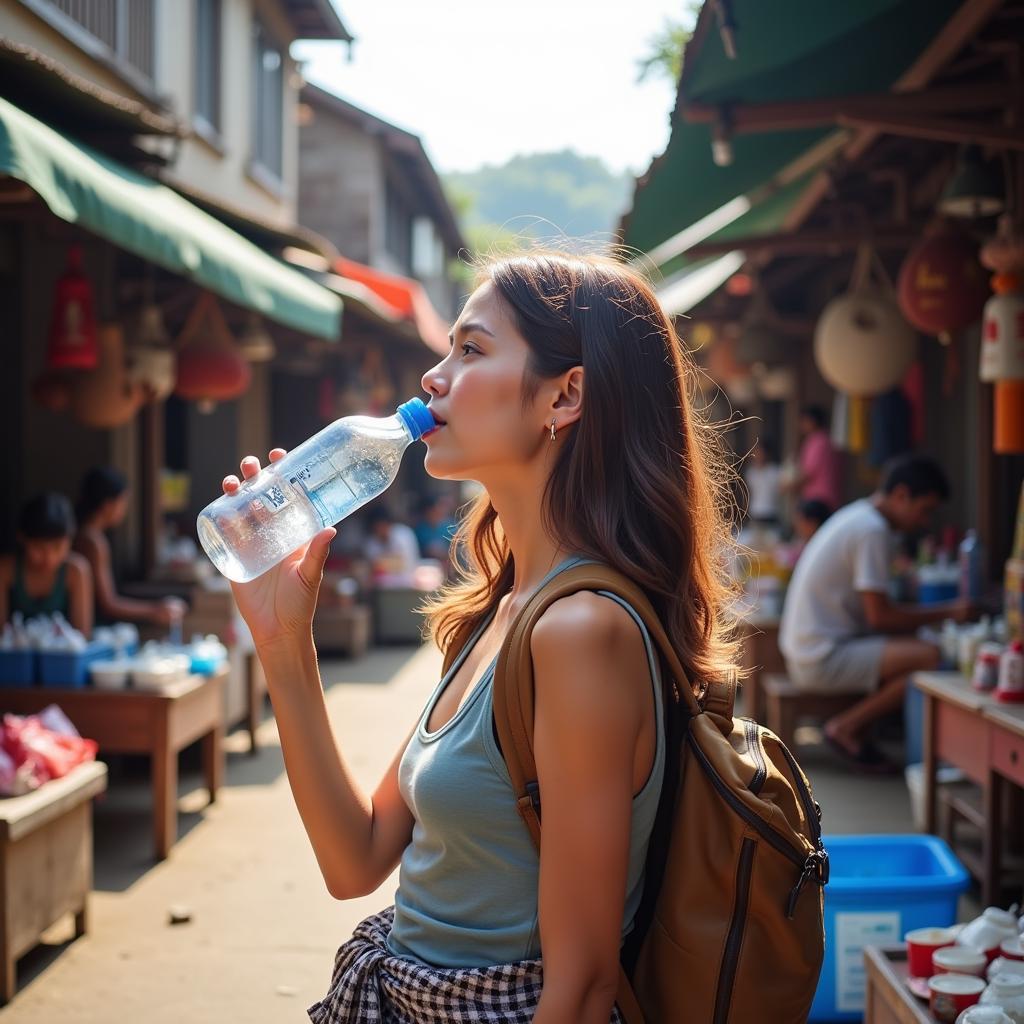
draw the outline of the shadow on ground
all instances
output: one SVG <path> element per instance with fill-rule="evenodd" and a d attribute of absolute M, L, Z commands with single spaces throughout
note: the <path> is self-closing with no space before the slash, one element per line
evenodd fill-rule
<path fill-rule="evenodd" d="M 94 802 L 94 888 L 99 891 L 124 892 L 157 863 L 154 856 L 150 764 L 147 756 L 114 755 L 106 758 L 110 772 L 108 791 Z M 256 752 L 249 753 L 248 732 L 237 728 L 227 736 L 224 788 L 271 786 L 283 777 L 284 765 L 269 699 L 264 702 Z M 321 672 L 326 690 L 348 685 L 385 685 L 419 649 L 418 645 L 375 648 L 357 660 L 322 659 Z M 201 748 L 197 742 L 181 752 L 179 760 L 177 839 L 181 839 L 203 822 L 208 798 L 201 769 Z"/>

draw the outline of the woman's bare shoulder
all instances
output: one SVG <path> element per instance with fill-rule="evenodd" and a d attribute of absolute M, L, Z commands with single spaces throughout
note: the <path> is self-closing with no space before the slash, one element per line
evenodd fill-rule
<path fill-rule="evenodd" d="M 535 654 L 563 644 L 571 646 L 585 645 L 587 649 L 596 648 L 605 652 L 624 648 L 644 654 L 641 634 L 633 618 L 625 608 L 615 601 L 592 591 L 580 591 L 553 602 L 537 621 L 531 636 L 531 647 Z"/>
<path fill-rule="evenodd" d="M 69 573 L 73 578 L 89 579 L 91 576 L 91 568 L 87 559 L 80 554 L 72 551 L 68 554 L 66 562 Z"/>

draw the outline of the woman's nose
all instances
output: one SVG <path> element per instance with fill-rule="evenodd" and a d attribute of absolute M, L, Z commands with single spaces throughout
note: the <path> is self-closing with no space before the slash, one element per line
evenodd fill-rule
<path fill-rule="evenodd" d="M 421 379 L 421 385 L 425 391 L 432 395 L 438 397 L 446 393 L 447 389 L 447 382 L 441 370 L 443 364 L 443 360 L 426 372 Z"/>

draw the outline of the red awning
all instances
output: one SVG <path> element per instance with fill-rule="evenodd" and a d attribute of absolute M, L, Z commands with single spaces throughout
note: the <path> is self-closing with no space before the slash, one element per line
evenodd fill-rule
<path fill-rule="evenodd" d="M 433 306 L 423 286 L 417 281 L 396 275 L 388 274 L 344 257 L 339 257 L 332 267 L 338 275 L 360 283 L 369 289 L 401 318 L 412 321 L 425 344 L 432 350 L 445 356 L 449 349 L 448 326 Z"/>

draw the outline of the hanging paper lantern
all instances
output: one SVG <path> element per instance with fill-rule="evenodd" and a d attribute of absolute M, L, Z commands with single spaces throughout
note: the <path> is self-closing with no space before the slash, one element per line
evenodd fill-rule
<path fill-rule="evenodd" d="M 159 306 L 151 302 L 142 307 L 132 331 L 131 344 L 126 355 L 129 377 L 141 386 L 148 401 L 163 401 L 173 392 L 176 379 L 176 354 L 171 346 L 171 340 L 164 324 L 162 313 Z"/>
<path fill-rule="evenodd" d="M 100 358 L 96 369 L 79 375 L 74 385 L 71 398 L 71 411 L 77 420 L 87 426 L 102 429 L 114 428 L 130 421 L 144 401 L 144 394 L 141 386 L 129 378 L 125 363 L 122 330 L 118 324 L 102 325 L 97 333 Z"/>
<path fill-rule="evenodd" d="M 989 293 L 983 269 L 979 263 L 976 246 L 970 237 L 947 221 L 938 221 L 929 228 L 920 242 L 909 252 L 900 269 L 898 284 L 900 308 L 908 321 L 923 332 L 937 336 L 944 342 L 948 342 L 952 335 L 978 320 Z"/>
<path fill-rule="evenodd" d="M 838 391 L 855 396 L 871 396 L 885 392 L 899 384 L 915 357 L 916 336 L 889 295 L 880 289 L 865 286 L 838 297 L 827 304 L 816 326 L 814 341 L 815 361 L 824 379 Z"/>
<path fill-rule="evenodd" d="M 66 270 L 56 284 L 47 355 L 47 368 L 53 370 L 76 369 L 88 370 L 96 367 L 99 359 L 92 287 L 82 271 L 82 251 L 80 245 L 72 245 L 68 250 Z"/>
<path fill-rule="evenodd" d="M 219 305 L 210 293 L 203 292 L 189 315 L 180 337 L 175 394 L 184 399 L 197 402 L 201 412 L 211 412 L 216 402 L 234 399 L 246 391 L 251 380 L 251 367 L 237 350 Z"/>
<path fill-rule="evenodd" d="M 979 376 L 983 382 L 1024 379 L 1024 293 L 1024 281 L 1012 274 L 998 274 L 993 277 L 993 285 L 997 293 L 986 303 L 984 311 Z"/>
<path fill-rule="evenodd" d="M 261 320 L 255 313 L 250 313 L 246 325 L 238 339 L 238 348 L 245 359 L 252 363 L 270 361 L 276 354 L 276 347 L 274 341 Z"/>

